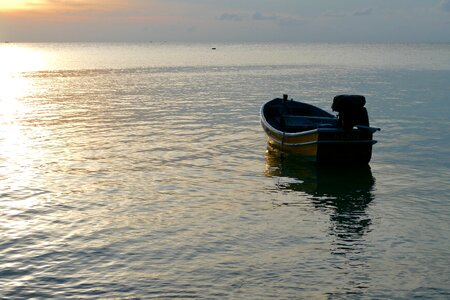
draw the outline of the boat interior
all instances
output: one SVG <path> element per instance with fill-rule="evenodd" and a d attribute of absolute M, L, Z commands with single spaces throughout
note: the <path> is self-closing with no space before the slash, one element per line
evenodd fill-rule
<path fill-rule="evenodd" d="M 332 114 L 312 105 L 300 102 L 278 98 L 271 101 L 265 105 L 263 113 L 268 123 L 273 127 L 278 130 L 286 132 L 298 132 L 310 130 L 318 128 L 330 128 L 337 127 L 338 119 Z"/>

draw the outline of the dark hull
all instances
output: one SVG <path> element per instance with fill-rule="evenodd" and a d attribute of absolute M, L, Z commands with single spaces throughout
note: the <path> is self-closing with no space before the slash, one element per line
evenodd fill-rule
<path fill-rule="evenodd" d="M 337 119 L 331 114 L 314 106 L 300 102 L 288 101 L 286 108 L 286 102 L 281 99 L 275 99 L 262 106 L 261 111 L 261 123 L 263 128 L 266 133 L 269 146 L 283 152 L 303 156 L 305 159 L 321 163 L 333 163 L 366 164 L 371 160 L 372 154 L 372 146 L 377 142 L 372 139 L 374 130 L 355 128 L 349 131 L 345 131 L 337 126 Z"/>

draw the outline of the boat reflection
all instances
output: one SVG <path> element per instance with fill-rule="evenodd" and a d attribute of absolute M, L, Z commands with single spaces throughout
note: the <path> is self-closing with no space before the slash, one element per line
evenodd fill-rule
<path fill-rule="evenodd" d="M 292 191 L 299 192 L 309 200 L 316 209 L 327 212 L 330 216 L 330 234 L 336 237 L 334 248 L 332 252 L 337 253 L 355 248 L 365 233 L 367 233 L 371 224 L 371 219 L 365 210 L 374 199 L 374 191 L 375 181 L 369 165 L 349 166 L 328 166 L 311 163 L 294 156 L 286 156 L 269 148 L 266 155 L 266 164 L 265 175 L 279 179 L 276 185 L 277 189 L 284 191 Z M 299 205 L 304 205 L 304 197 L 299 197 Z M 277 205 L 296 205 L 296 203 L 283 203 Z"/>

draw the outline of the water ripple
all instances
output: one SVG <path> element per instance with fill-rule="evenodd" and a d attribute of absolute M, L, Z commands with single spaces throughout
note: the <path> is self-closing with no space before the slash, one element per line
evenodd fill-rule
<path fill-rule="evenodd" d="M 0 110 L 0 219 L 0 299 L 139 299 L 190 298 L 197 299 L 240 298 L 244 299 L 337 298 L 445 298 L 449 293 L 447 286 L 449 188 L 447 117 L 448 71 L 429 69 L 411 71 L 407 68 L 361 67 L 362 61 L 346 67 L 339 63 L 289 63 L 292 57 L 270 64 L 272 52 L 264 47 L 251 55 L 266 53 L 267 57 L 235 63 L 169 64 L 164 62 L 141 66 L 118 60 L 116 66 L 99 67 L 100 60 L 91 66 L 64 65 L 43 71 L 19 73 L 10 81 L 24 87 L 23 91 L 0 94 L 5 109 Z M 258 117 L 260 104 L 287 91 L 293 96 L 327 108 L 334 93 L 367 91 L 372 124 L 383 127 L 370 167 L 357 168 L 316 166 L 268 152 Z M 303 47 L 283 49 L 299 58 Z M 93 56 L 100 59 L 97 48 L 85 45 Z M 116 45 L 113 52 L 126 53 Z M 63 46 L 54 51 L 71 52 Z M 244 46 L 244 57 L 252 58 Z M 192 50 L 206 53 L 196 46 Z"/>

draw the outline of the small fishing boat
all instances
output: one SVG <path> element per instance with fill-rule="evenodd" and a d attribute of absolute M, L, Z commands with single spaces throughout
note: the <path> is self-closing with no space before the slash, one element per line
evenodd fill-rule
<path fill-rule="evenodd" d="M 338 117 L 313 105 L 292 100 L 288 100 L 288 96 L 284 94 L 283 98 L 276 98 L 264 104 L 261 108 L 260 114 L 262 127 L 266 133 L 269 147 L 283 152 L 300 155 L 308 160 L 323 163 L 337 163 L 368 164 L 372 155 L 372 147 L 377 141 L 373 140 L 373 133 L 381 129 L 369 126 L 369 119 L 365 106 L 366 101 L 364 96 L 356 95 L 340 95 L 333 98 L 332 110 L 338 112 Z"/>

